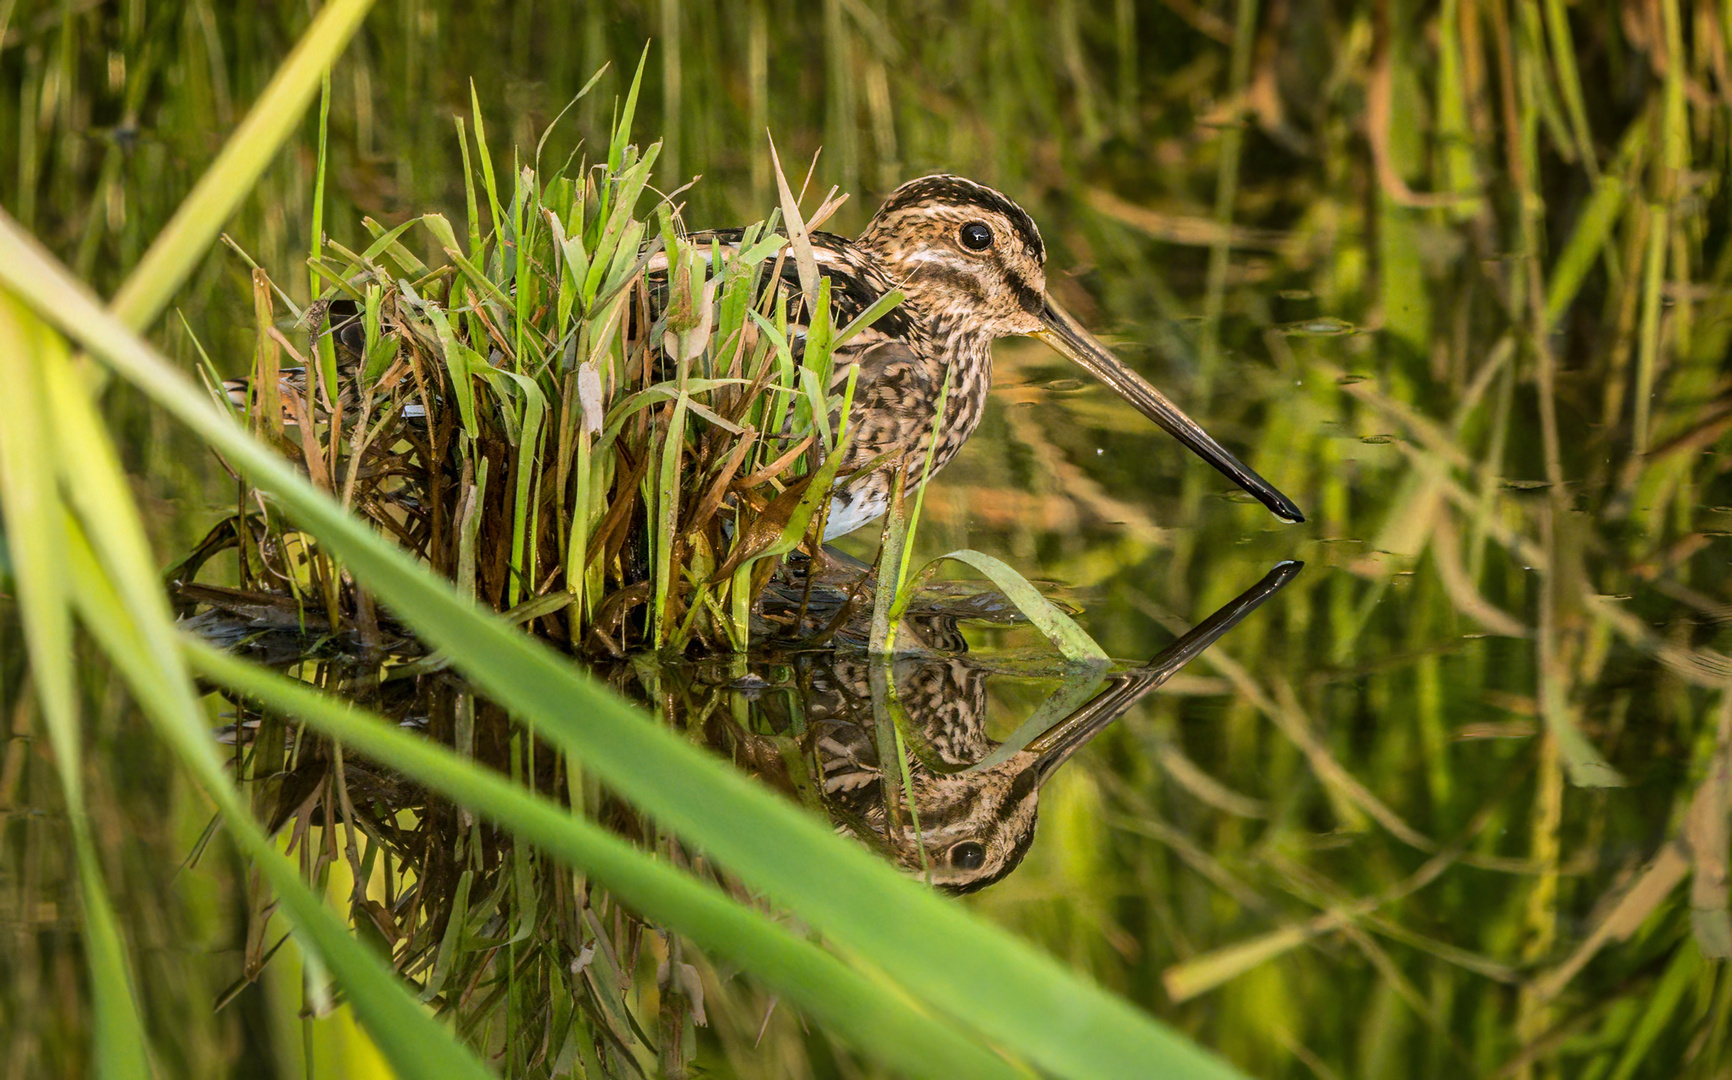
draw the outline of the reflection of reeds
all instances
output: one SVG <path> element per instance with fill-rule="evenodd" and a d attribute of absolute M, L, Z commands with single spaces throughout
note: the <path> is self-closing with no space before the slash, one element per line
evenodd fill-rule
<path fill-rule="evenodd" d="M 309 880 L 347 881 L 349 916 L 359 935 L 375 944 L 426 1005 L 453 1020 L 461 1034 L 521 1076 L 563 1059 L 583 1061 L 596 1075 L 622 1075 L 636 1069 L 677 1070 L 706 1008 L 735 998 L 711 975 L 708 993 L 693 965 L 681 960 L 681 939 L 660 933 L 602 888 L 530 844 L 514 843 L 509 833 L 392 770 L 242 704 L 236 730 L 236 778 L 252 787 L 258 817 L 280 829 Z M 308 665 L 302 676 L 334 693 L 373 705 L 386 720 L 415 727 L 422 736 L 461 748 L 466 758 L 560 802 L 575 801 L 636 842 L 660 848 L 691 870 L 745 898 L 738 886 L 695 866 L 654 825 L 593 788 L 569 792 L 565 759 L 545 745 L 526 739 L 499 708 L 447 675 L 368 686 L 367 667 L 349 662 Z M 264 974 L 264 966 L 281 942 L 268 893 L 253 897 L 243 978 L 220 999 L 223 1005 Z M 646 1009 L 633 989 L 646 962 L 658 968 L 659 1008 Z"/>
<path fill-rule="evenodd" d="M 508 713 L 458 679 L 377 654 L 312 660 L 296 627 L 262 634 L 247 620 L 202 617 L 206 635 L 249 639 L 248 652 L 299 669 L 301 682 L 261 680 L 232 659 L 195 649 L 217 680 L 249 689 L 270 708 L 235 694 L 236 721 L 227 728 L 236 780 L 252 791 L 255 814 L 300 858 L 302 875 L 322 882 L 347 873 L 350 920 L 427 1003 L 450 1017 L 468 1039 L 521 1070 L 577 1053 L 596 1059 L 610 1076 L 654 1054 L 664 1071 L 676 1071 L 709 1004 L 732 999 L 703 955 L 682 962 L 680 942 L 612 893 L 520 836 L 476 816 L 459 788 L 455 804 L 411 765 L 408 776 L 323 737 L 361 729 L 415 728 L 396 740 L 460 757 L 511 793 L 521 816 L 525 790 L 555 805 L 572 805 L 617 835 L 746 904 L 752 892 L 638 809 L 586 780 L 579 765 L 513 723 Z M 980 890 L 1017 869 L 1035 834 L 1039 787 L 1077 751 L 1287 585 L 1300 569 L 1287 562 L 1138 668 L 1112 672 L 1102 663 L 1064 664 L 1061 687 L 1001 745 L 988 736 L 985 683 L 993 662 L 942 652 L 890 657 L 811 650 L 683 664 L 641 655 L 606 668 L 607 681 L 623 696 L 644 700 L 671 726 L 798 801 L 902 870 L 957 894 Z M 271 943 L 273 899 L 261 892 L 252 895 L 243 975 L 220 1001 L 225 1005 L 262 976 L 283 938 Z M 632 959 L 660 944 L 658 1027 L 630 996 Z M 1011 661 L 995 673 L 1038 677 L 1056 670 L 1049 656 L 1031 666 Z M 358 702 L 375 713 L 330 724 Z M 283 709 L 310 724 L 290 726 L 273 709 Z M 359 748 L 391 746 L 369 738 Z"/>

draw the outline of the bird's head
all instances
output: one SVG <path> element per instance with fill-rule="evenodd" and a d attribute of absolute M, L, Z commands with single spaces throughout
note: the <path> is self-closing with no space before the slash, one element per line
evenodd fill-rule
<path fill-rule="evenodd" d="M 1034 221 L 1024 210 L 995 190 L 962 177 L 937 174 L 905 183 L 890 195 L 856 242 L 873 253 L 884 273 L 909 296 L 911 303 L 932 319 L 965 322 L 970 330 L 994 337 L 1038 332 L 1045 299 L 1045 247 Z"/>
<path fill-rule="evenodd" d="M 891 194 L 855 243 L 871 253 L 888 279 L 906 293 L 910 305 L 932 324 L 978 339 L 1023 334 L 1037 337 L 1099 379 L 1155 423 L 1263 503 L 1282 520 L 1299 523 L 1305 518 L 1294 502 L 1237 459 L 1171 401 L 1121 361 L 1045 293 L 1045 247 L 1034 221 L 1024 210 L 994 189 L 955 175 L 933 175 L 905 183 Z"/>

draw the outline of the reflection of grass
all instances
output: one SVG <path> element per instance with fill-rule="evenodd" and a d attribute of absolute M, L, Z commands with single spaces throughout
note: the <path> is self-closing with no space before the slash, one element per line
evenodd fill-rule
<path fill-rule="evenodd" d="M 974 544 L 1085 587 L 1103 585 L 1089 625 L 1114 653 L 1137 654 L 1155 613 L 1205 611 L 1238 588 L 1249 560 L 1301 546 L 1311 569 L 1277 605 L 1222 646 L 1215 679 L 1133 721 L 1131 753 L 1061 778 L 1030 864 L 980 903 L 1263 1075 L 1502 1070 L 1598 1075 L 1723 1071 L 1729 1051 L 1725 973 L 1708 960 L 1726 902 L 1714 859 L 1724 668 L 1710 640 L 1727 597 L 1721 464 L 1726 337 L 1724 28 L 1706 7 L 1464 3 L 1388 16 L 1371 6 L 1262 5 L 1234 44 L 1233 5 L 1011 5 L 981 22 L 835 3 L 826 19 L 785 26 L 757 3 L 723 25 L 676 4 L 651 28 L 598 8 L 385 11 L 334 73 L 329 230 L 373 210 L 463 209 L 444 111 L 469 112 L 466 79 L 475 74 L 495 146 L 525 145 L 602 61 L 676 28 L 684 48 L 650 64 L 644 116 L 706 180 L 689 194 L 691 222 L 729 222 L 775 201 L 771 172 L 753 163 L 767 121 L 792 160 L 824 142 L 823 172 L 864 199 L 929 166 L 982 174 L 1040 210 L 1057 267 L 1092 267 L 1060 294 L 1140 324 L 1184 404 L 1305 505 L 1316 531 L 1263 534 L 1253 512 L 1209 497 L 1215 482 L 1082 393 L 1072 422 L 1052 423 L 1049 403 L 993 417 L 927 500 L 921 534 L 939 550 Z M 1 202 L 108 294 L 137 260 L 288 41 L 275 19 L 198 4 L 138 27 L 97 10 L 17 16 L 0 53 L 6 83 Z M 288 266 L 304 249 L 313 153 L 275 163 L 229 227 L 264 266 Z M 1181 1006 L 1160 983 L 1388 893 L 1465 837 L 1467 848 L 1432 884 L 1322 933 Z M 239 374 L 252 334 L 234 314 L 245 271 L 219 254 L 175 300 L 225 374 Z M 119 399 L 108 413 L 147 494 L 197 501 L 205 459 Z M 180 902 L 139 872 L 117 909 L 130 942 L 176 920 Z M 1033 488 L 998 537 L 962 537 L 960 522 L 993 491 Z M 1631 783 L 1622 790 L 1572 787 L 1572 730 Z M 220 1026 L 190 994 L 157 1028 L 214 1047 Z M 0 771 L 52 806 L 37 760 L 15 740 Z M 1352 337 L 1287 336 L 1278 329 L 1331 317 L 1364 329 Z M 179 514 L 153 521 L 171 550 L 210 524 Z M 606 130 L 608 93 L 580 102 L 571 131 Z M 136 818 L 161 815 L 162 794 L 125 788 Z M 170 1008 L 155 988 L 185 980 L 143 968 L 148 1009 Z M 64 1047 L 82 1045 L 75 1018 L 37 1025 Z M 11 817 L 29 851 L 48 851 L 38 820 Z M 749 1061 L 757 1015 L 725 1038 Z M 1244 117 L 1236 155 L 1224 154 L 1220 122 Z M 21 979 L 9 1008 L 45 1016 Z M 1185 319 L 1208 310 L 1217 350 Z M 806 1057 L 794 1029 L 770 1053 Z M 189 354 L 175 320 L 164 339 Z M 93 776 L 121 771 L 95 754 Z"/>

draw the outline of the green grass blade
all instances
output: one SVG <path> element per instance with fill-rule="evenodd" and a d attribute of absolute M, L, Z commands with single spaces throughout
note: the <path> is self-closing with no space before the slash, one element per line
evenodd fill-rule
<path fill-rule="evenodd" d="M 498 196 L 497 183 L 490 152 L 487 144 L 483 117 L 473 79 L 470 83 L 472 112 L 476 150 L 495 234 L 504 235 L 507 219 Z M 479 238 L 483 235 L 473 204 L 473 193 L 471 193 L 471 234 L 478 239 L 477 245 L 470 251 L 470 257 L 478 266 L 482 264 L 483 249 L 479 246 Z"/>
<path fill-rule="evenodd" d="M 1622 220 L 1630 194 L 1630 186 L 1623 174 L 1647 140 L 1650 125 L 1645 116 L 1633 121 L 1623 137 L 1618 154 L 1606 173 L 1595 183 L 1593 193 L 1580 213 L 1548 276 L 1544 311 L 1546 329 L 1555 328 L 1570 304 L 1575 300 L 1595 261 Z"/>
<path fill-rule="evenodd" d="M 530 721 L 555 746 L 582 759 L 607 784 L 845 948 L 872 958 L 907 991 L 1049 1072 L 1070 1076 L 1146 1076 L 1155 1068 L 1174 1076 L 1230 1076 L 1231 1067 L 1012 936 L 914 884 L 713 758 L 654 725 L 547 649 L 464 602 L 444 583 L 321 494 L 270 449 L 252 439 L 197 388 L 108 313 L 9 218 L 0 216 L 0 279 L 202 438 L 275 499 L 433 647 L 446 650 L 479 688 Z"/>
<path fill-rule="evenodd" d="M 302 683 L 226 655 L 199 641 L 187 642 L 189 660 L 207 677 L 301 721 L 509 828 L 514 836 L 542 847 L 563 862 L 605 881 L 618 897 L 645 916 L 702 942 L 715 957 L 750 971 L 859 1048 L 906 1074 L 937 1077 L 1022 1075 L 1010 1063 L 962 1037 L 942 1019 L 918 1009 L 767 918 L 645 854 L 617 836 L 442 747 L 400 731 L 380 717 L 317 692 Z"/>
<path fill-rule="evenodd" d="M 263 871 L 295 925 L 348 992 L 355 1011 L 377 1045 L 403 1076 L 487 1076 L 479 1061 L 423 1011 L 382 962 L 368 950 L 301 880 L 298 868 L 277 851 L 240 802 L 208 735 L 208 728 L 174 644 L 171 616 L 148 565 L 148 552 L 135 510 L 115 497 L 125 492 L 117 463 L 86 401 L 82 410 L 59 409 L 57 419 L 65 423 L 59 449 L 64 461 L 75 461 L 94 494 L 86 501 L 104 516 L 72 534 L 68 548 L 82 618 L 122 672 L 141 706 L 223 814 L 235 839 Z M 83 447 L 82 460 L 68 451 L 75 440 Z M 142 577 L 131 567 L 145 566 Z"/>
<path fill-rule="evenodd" d="M 1106 652 L 1072 619 L 1044 596 L 1021 574 L 997 558 L 969 549 L 960 549 L 941 556 L 932 565 L 947 560 L 962 562 L 983 574 L 1018 607 L 1034 626 L 1047 636 L 1068 660 L 1079 662 L 1109 660 Z"/>
<path fill-rule="evenodd" d="M 69 588 L 63 558 L 66 522 L 55 478 L 54 421 L 40 371 L 30 363 L 31 357 L 51 353 L 60 366 L 70 368 L 65 341 L 6 295 L 0 293 L 0 380 L 10 389 L 0 397 L 0 503 L 7 529 L 6 537 L 16 570 L 19 611 L 29 652 L 32 681 L 63 792 L 80 885 L 86 959 L 95 1019 L 91 1051 L 97 1075 L 107 1080 L 150 1077 L 149 1046 L 133 989 L 134 979 L 97 856 L 84 797 Z"/>
<path fill-rule="evenodd" d="M 874 655 L 883 656 L 894 652 L 899 622 L 895 615 L 897 609 L 903 570 L 906 564 L 909 524 L 904 496 L 906 476 L 906 468 L 897 468 L 891 475 L 891 497 L 883 520 L 879 557 L 876 571 L 880 586 L 874 593 L 869 650 Z M 899 583 L 893 588 L 888 585 L 892 582 Z"/>
<path fill-rule="evenodd" d="M 832 349 L 839 348 L 861 332 L 875 324 L 877 320 L 899 305 L 906 297 L 901 289 L 893 289 L 877 299 L 837 333 L 831 345 Z"/>
<path fill-rule="evenodd" d="M 371 6 L 372 0 L 333 0 L 322 8 L 217 157 L 140 260 L 113 299 L 112 309 L 123 323 L 137 329 L 152 323 L 209 248 L 223 225 L 248 194 L 299 121 L 328 68 L 342 52 Z"/>
<path fill-rule="evenodd" d="M 317 161 L 315 170 L 312 212 L 310 258 L 316 260 L 323 255 L 324 229 L 324 217 L 328 163 L 329 112 L 331 93 L 329 67 L 322 72 L 320 83 L 320 98 L 318 116 Z M 318 271 L 309 267 L 309 296 L 316 298 L 321 292 Z"/>
<path fill-rule="evenodd" d="M 619 172 L 623 164 L 626 147 L 629 141 L 644 70 L 650 45 L 646 42 L 613 133 L 609 148 L 607 172 L 611 175 Z"/>
<path fill-rule="evenodd" d="M 377 1047 L 399 1076 L 440 1080 L 451 1077 L 485 1080 L 490 1074 L 473 1052 L 434 1019 L 372 951 L 353 936 L 348 928 L 301 879 L 299 868 L 275 848 L 234 791 L 210 740 L 204 717 L 176 653 L 176 670 L 164 670 L 148 659 L 153 634 L 172 644 L 177 638 L 167 619 L 149 618 L 146 627 L 135 621 L 142 614 L 123 600 L 81 533 L 69 546 L 80 610 L 84 621 L 120 669 L 138 703 L 217 807 L 238 847 L 263 874 L 303 941 L 345 989 L 350 1006 Z"/>
<path fill-rule="evenodd" d="M 669 628 L 669 593 L 675 571 L 672 562 L 674 542 L 678 527 L 680 464 L 683 458 L 688 395 L 681 392 L 675 399 L 674 408 L 660 443 L 661 463 L 655 510 L 653 550 L 655 587 L 652 608 L 652 639 L 657 648 L 667 645 L 666 635 Z"/>
<path fill-rule="evenodd" d="M 256 859 L 295 923 L 347 989 L 362 1023 L 402 1076 L 487 1076 L 477 1060 L 418 1006 L 383 964 L 367 950 L 300 880 L 298 870 L 274 848 L 240 802 L 209 737 L 207 723 L 175 645 L 171 618 L 130 492 L 84 384 L 57 338 L 51 347 L 35 343 L 7 354 L 42 389 L 31 404 L 50 422 L 42 426 L 47 440 L 39 459 L 59 471 L 74 515 L 53 508 L 65 522 L 55 555 L 66 568 L 65 580 L 84 622 L 120 670 L 134 696 L 163 737 L 226 816 L 240 846 Z M 97 973 L 98 1014 L 108 1020 L 105 1034 L 116 1039 L 114 1075 L 141 1075 L 143 1037 L 127 1038 L 127 1003 L 113 999 L 121 983 L 114 919 L 99 908 L 91 913 L 91 930 L 102 961 Z M 31 489 L 8 469 L 5 479 L 8 500 Z M 27 431 L 26 425 L 8 423 L 8 432 Z"/>
<path fill-rule="evenodd" d="M 479 428 L 476 412 L 475 395 L 471 372 L 487 366 L 482 358 L 467 346 L 462 344 L 444 311 L 435 306 L 428 309 L 443 349 L 442 353 L 449 367 L 450 384 L 458 406 L 459 415 L 465 435 L 472 440 L 478 436 Z"/>

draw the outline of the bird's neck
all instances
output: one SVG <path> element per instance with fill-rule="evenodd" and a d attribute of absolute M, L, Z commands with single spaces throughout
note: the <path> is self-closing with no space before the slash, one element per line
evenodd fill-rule
<path fill-rule="evenodd" d="M 967 277 L 949 272 L 926 257 L 924 249 L 899 246 L 895 235 L 876 233 L 870 228 L 853 244 L 857 255 L 874 279 L 905 294 L 902 308 L 947 359 L 988 357 L 992 340 L 997 336 L 979 316 L 982 298 L 977 284 Z"/>
<path fill-rule="evenodd" d="M 950 458 L 980 422 L 991 381 L 991 345 L 996 335 L 977 318 L 977 304 L 933 273 L 930 265 L 905 249 L 894 235 L 876 233 L 870 227 L 853 245 L 866 273 L 888 288 L 900 289 L 905 296 L 900 308 L 908 318 L 915 346 L 926 366 L 930 386 L 949 385 L 935 470 Z"/>
<path fill-rule="evenodd" d="M 993 336 L 982 332 L 966 318 L 939 311 L 922 319 L 930 334 L 933 347 L 931 351 L 932 379 L 940 386 L 948 376 L 949 385 L 944 425 L 966 438 L 979 423 L 991 382 L 991 348 Z"/>

